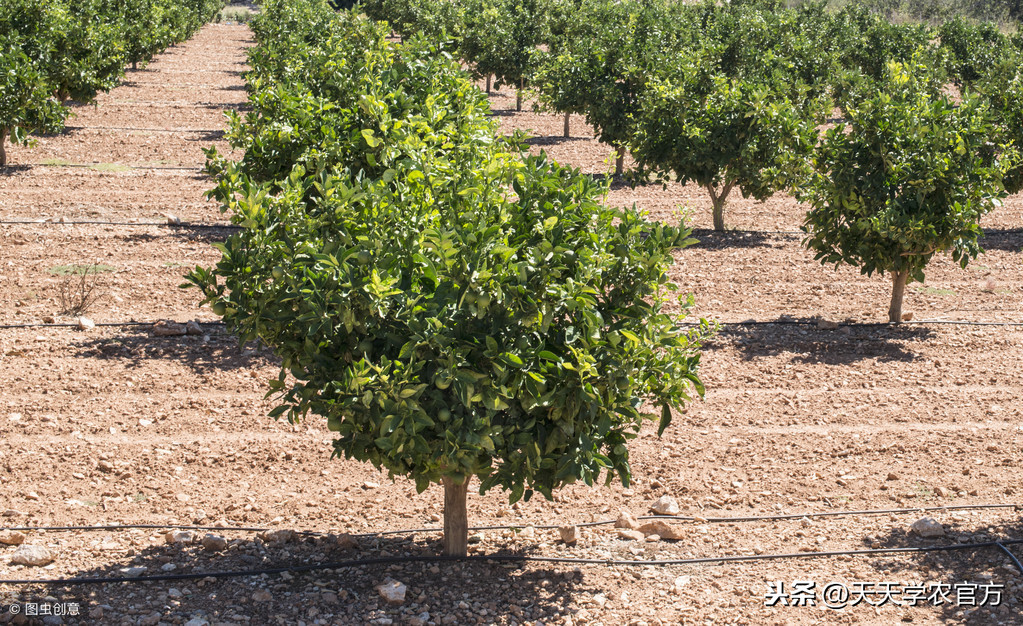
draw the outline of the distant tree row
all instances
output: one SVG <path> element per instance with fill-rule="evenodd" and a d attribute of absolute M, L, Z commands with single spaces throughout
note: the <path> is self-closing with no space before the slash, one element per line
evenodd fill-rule
<path fill-rule="evenodd" d="M 26 144 L 32 132 L 55 132 L 61 129 L 68 112 L 67 101 L 91 102 L 97 94 L 113 88 L 123 75 L 127 64 L 137 68 L 169 45 L 186 39 L 224 7 L 221 0 L 6 0 L 0 6 L 0 168 L 7 164 L 5 144 L 8 139 L 19 144 Z"/>
<path fill-rule="evenodd" d="M 978 220 L 1007 194 L 1019 191 L 1023 178 L 1017 147 L 1023 138 L 1023 35 L 1005 36 L 996 26 L 955 17 L 936 28 L 923 24 L 894 24 L 861 3 L 830 12 L 824 2 L 807 2 L 788 10 L 780 0 L 685 3 L 669 0 L 372 0 L 363 6 L 370 16 L 387 20 L 403 35 L 422 32 L 463 57 L 477 75 L 534 92 L 542 109 L 584 116 L 598 138 L 618 154 L 616 173 L 623 174 L 623 156 L 629 150 L 639 165 L 633 179 L 693 182 L 708 190 L 715 230 L 725 229 L 725 205 L 733 190 L 761 201 L 782 190 L 809 202 L 806 243 L 824 263 L 851 263 L 866 273 L 891 273 L 893 282 L 890 321 L 899 321 L 905 282 L 923 279 L 923 268 L 935 253 L 947 252 L 964 265 L 980 252 Z M 818 129 L 837 113 L 837 126 L 823 137 Z"/>

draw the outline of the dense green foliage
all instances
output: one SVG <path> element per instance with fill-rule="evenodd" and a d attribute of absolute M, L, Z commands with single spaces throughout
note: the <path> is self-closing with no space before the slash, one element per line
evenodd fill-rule
<path fill-rule="evenodd" d="M 271 414 L 297 420 L 310 413 L 324 416 L 335 435 L 334 452 L 413 479 L 420 490 L 437 481 L 454 488 L 478 476 L 481 491 L 501 486 L 513 501 L 575 481 L 629 480 L 628 445 L 647 415 L 644 401 L 659 407 L 662 429 L 668 425 L 672 411 L 703 391 L 696 373 L 705 326 L 686 333 L 662 307 L 679 299 L 666 277 L 672 249 L 688 244 L 686 230 L 649 223 L 634 210 L 609 208 L 598 201 L 606 189 L 575 170 L 520 153 L 518 144 L 498 139 L 487 101 L 458 63 L 434 43 L 413 34 L 400 46 L 387 41 L 387 28 L 351 15 L 327 16 L 318 0 L 273 0 L 252 25 L 259 38 L 250 78 L 252 113 L 234 118 L 231 140 L 246 151 L 240 162 L 228 162 L 211 150 L 210 168 L 219 181 L 212 193 L 244 229 L 220 246 L 223 257 L 214 269 L 197 268 L 189 277 L 242 340 L 262 340 L 282 358 L 282 371 L 269 392 L 282 402 Z"/>
<path fill-rule="evenodd" d="M 902 292 L 907 281 L 924 281 L 924 268 L 935 254 L 949 252 L 963 267 L 980 252 L 978 219 L 998 205 L 1004 194 L 1002 179 L 1013 152 L 996 151 L 991 144 L 993 129 L 988 111 L 980 98 L 967 95 L 957 107 L 945 96 L 934 91 L 925 66 L 891 62 L 880 78 L 877 92 L 850 106 L 844 113 L 848 121 L 829 130 L 815 157 L 816 173 L 804 197 L 811 205 L 804 228 L 808 235 L 806 242 L 823 264 L 852 264 L 865 274 L 892 273 L 894 284 L 890 321 L 900 322 Z"/>
<path fill-rule="evenodd" d="M 68 100 L 91 103 L 98 93 L 111 89 L 123 76 L 125 64 L 144 62 L 168 45 L 188 38 L 223 6 L 222 0 L 46 0 L 5 0 L 0 6 L 0 72 L 5 73 L 0 85 L 0 166 L 6 165 L 3 141 L 9 137 L 16 143 L 27 143 L 28 133 L 60 130 L 67 112 L 62 105 Z"/>

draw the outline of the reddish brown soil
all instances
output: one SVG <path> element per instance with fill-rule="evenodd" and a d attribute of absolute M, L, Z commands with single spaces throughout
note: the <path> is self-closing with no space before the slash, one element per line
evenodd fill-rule
<path fill-rule="evenodd" d="M 126 523 L 247 525 L 323 532 L 275 546 L 243 531 L 219 531 L 231 544 L 223 553 L 166 545 L 161 530 L 28 532 L 27 543 L 49 546 L 58 556 L 47 568 L 10 565 L 14 547 L 0 547 L 0 580 L 118 575 L 127 567 L 144 566 L 147 574 L 220 571 L 438 553 L 436 533 L 358 537 L 358 548 L 334 540 L 341 534 L 438 526 L 439 488 L 417 496 L 409 480 L 389 480 L 365 465 L 329 459 L 329 433 L 317 418 L 295 426 L 266 418 L 265 382 L 278 371 L 273 356 L 254 348 L 241 349 L 219 326 L 207 325 L 203 336 L 154 337 L 149 327 L 0 329 L 0 434 L 0 510 L 2 527 Z M 1023 503 L 1019 450 L 1023 433 L 1023 327 L 922 325 L 818 329 L 815 325 L 725 326 L 703 353 L 706 399 L 679 413 L 661 440 L 648 428 L 633 445 L 634 486 L 565 488 L 553 503 L 539 499 L 510 508 L 502 494 L 470 495 L 471 524 L 526 526 L 613 519 L 622 508 L 641 516 L 662 493 L 678 498 L 683 514 L 702 518 Z M 991 547 L 957 551 L 656 566 L 622 566 L 476 561 L 464 563 L 407 562 L 254 577 L 77 586 L 0 585 L 0 605 L 45 598 L 82 603 L 78 624 L 183 624 L 194 617 L 222 624 L 330 624 L 405 623 L 425 611 L 435 623 L 651 624 L 1021 623 L 1021 577 L 1005 554 Z M 202 148 L 220 142 L 224 109 L 244 106 L 240 70 L 249 36 L 244 27 L 217 25 L 176 47 L 69 123 L 78 129 L 11 151 L 14 167 L 0 175 L 0 220 L 164 221 L 167 212 L 189 222 L 224 222 L 215 205 L 203 200 Z M 0 227 L 0 324 L 38 323 L 57 314 L 58 267 L 101 262 L 103 299 L 87 314 L 97 322 L 214 319 L 193 291 L 177 289 L 186 267 L 218 259 L 210 246 L 223 232 L 184 228 L 41 224 Z M 1009 507 L 930 512 L 947 530 L 943 538 L 921 539 L 906 532 L 922 512 L 722 523 L 682 521 L 682 541 L 627 542 L 608 526 L 586 528 L 575 547 L 557 542 L 557 530 L 481 530 L 471 553 L 606 559 L 667 559 L 951 545 L 1023 538 L 1020 512 Z M 701 234 L 702 244 L 679 252 L 674 278 L 696 297 L 695 314 L 726 321 L 801 319 L 883 321 L 888 281 L 821 267 L 800 246 L 799 236 Z M 1020 233 L 991 233 L 988 252 L 965 271 L 937 259 L 922 290 L 910 289 L 906 306 L 920 319 L 1021 321 Z M 1000 607 L 765 607 L 768 580 L 832 582 L 1004 583 Z M 515 101 L 507 90 L 492 98 L 504 128 L 532 128 L 553 157 L 602 173 L 610 151 L 591 140 L 581 120 L 573 119 L 573 140 L 542 139 L 561 132 L 559 116 L 507 113 Z M 695 227 L 709 227 L 709 202 L 698 188 L 619 188 L 608 201 L 637 204 L 664 220 L 678 202 L 692 204 Z M 797 229 L 802 208 L 788 197 L 760 204 L 735 198 L 726 211 L 730 224 L 743 229 Z M 405 604 L 388 607 L 373 588 L 390 576 L 409 586 Z M 984 224 L 1002 230 L 1022 226 L 1017 196 Z M 188 170 L 53 167 L 54 163 L 189 166 Z"/>

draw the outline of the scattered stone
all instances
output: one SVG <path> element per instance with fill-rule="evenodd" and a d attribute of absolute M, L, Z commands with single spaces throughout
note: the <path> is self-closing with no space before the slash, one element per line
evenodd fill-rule
<path fill-rule="evenodd" d="M 190 530 L 178 530 L 167 532 L 164 537 L 167 544 L 194 544 L 197 538 L 195 532 Z"/>
<path fill-rule="evenodd" d="M 621 528 L 635 530 L 639 528 L 641 524 L 628 510 L 621 510 L 615 524 L 615 528 Z"/>
<path fill-rule="evenodd" d="M 50 315 L 47 315 L 42 317 L 42 322 L 46 324 L 52 324 L 56 322 L 56 320 L 54 316 Z"/>
<path fill-rule="evenodd" d="M 171 572 L 177 569 L 177 565 L 174 563 L 165 563 L 165 564 L 161 566 L 161 570 L 165 572 Z"/>
<path fill-rule="evenodd" d="M 368 490 L 376 489 L 380 487 L 379 483 L 368 481 L 367 481 L 363 483 L 362 488 Z"/>
<path fill-rule="evenodd" d="M 565 544 L 572 545 L 578 541 L 579 535 L 579 530 L 577 526 L 572 525 L 570 526 L 563 526 L 559 527 L 559 532 L 561 539 Z"/>
<path fill-rule="evenodd" d="M 110 473 L 115 471 L 115 466 L 108 461 L 104 460 L 100 460 L 97 465 L 97 469 L 105 473 Z"/>
<path fill-rule="evenodd" d="M 639 530 L 624 528 L 618 530 L 618 536 L 623 539 L 627 540 L 642 541 L 646 536 Z"/>
<path fill-rule="evenodd" d="M 167 219 L 167 225 L 181 225 L 182 221 L 179 217 L 173 214 L 169 213 L 165 213 L 161 214 Z"/>
<path fill-rule="evenodd" d="M 54 615 L 49 615 L 42 618 L 42 624 L 45 626 L 63 626 L 64 622 L 62 617 Z"/>
<path fill-rule="evenodd" d="M 667 495 L 663 495 L 651 505 L 651 510 L 658 515 L 678 515 L 680 511 L 679 505 L 675 499 Z"/>
<path fill-rule="evenodd" d="M 41 499 L 38 493 L 33 491 L 30 491 L 24 495 L 25 499 L 33 501 L 37 501 Z"/>
<path fill-rule="evenodd" d="M 120 571 L 125 577 L 130 577 L 132 578 L 142 576 L 146 573 L 147 569 L 145 566 L 133 566 L 135 567 L 121 568 Z"/>
<path fill-rule="evenodd" d="M 33 545 L 20 545 L 13 554 L 11 564 L 39 567 L 47 565 L 55 560 L 55 555 L 43 546 Z"/>
<path fill-rule="evenodd" d="M 268 590 L 264 589 L 259 589 L 254 592 L 252 596 L 253 601 L 260 603 L 270 602 L 273 598 L 272 594 Z"/>
<path fill-rule="evenodd" d="M 383 600 L 389 604 L 396 605 L 404 604 L 407 589 L 406 585 L 396 580 L 388 579 L 376 587 Z"/>
<path fill-rule="evenodd" d="M 480 544 L 483 540 L 483 536 L 480 534 L 472 534 L 467 539 L 467 544 Z"/>
<path fill-rule="evenodd" d="M 431 617 L 430 613 L 425 611 L 413 617 L 408 619 L 406 623 L 410 626 L 426 626 L 430 621 Z"/>
<path fill-rule="evenodd" d="M 219 552 L 224 550 L 228 547 L 228 543 L 225 538 L 218 535 L 210 534 L 206 534 L 201 541 L 203 548 L 208 551 L 215 552 Z"/>
<path fill-rule="evenodd" d="M 153 335 L 162 337 L 169 336 L 182 336 L 187 333 L 187 329 L 185 325 L 166 320 L 160 320 L 153 325 Z"/>
<path fill-rule="evenodd" d="M 535 537 L 535 527 L 532 525 L 528 525 L 519 532 L 519 537 L 525 539 L 531 539 Z"/>
<path fill-rule="evenodd" d="M 22 532 L 16 531 L 4 530 L 0 532 L 0 544 L 12 545 L 16 546 L 22 544 L 26 537 Z"/>
<path fill-rule="evenodd" d="M 260 533 L 259 537 L 266 543 L 279 544 L 287 543 L 295 539 L 295 531 L 288 529 L 277 529 L 275 530 L 268 530 Z"/>
<path fill-rule="evenodd" d="M 359 549 L 359 543 L 353 536 L 348 533 L 344 533 L 336 538 L 336 546 L 341 549 Z"/>
<path fill-rule="evenodd" d="M 682 539 L 683 535 L 678 528 L 669 524 L 662 520 L 653 520 L 639 527 L 638 531 L 646 535 L 658 535 L 661 539 L 676 540 Z"/>
<path fill-rule="evenodd" d="M 940 537 L 946 535 L 943 526 L 931 517 L 925 517 L 918 520 L 911 525 L 911 530 L 921 537 Z"/>
<path fill-rule="evenodd" d="M 176 588 L 169 588 L 167 592 L 168 597 L 174 599 L 178 599 L 182 598 L 184 594 L 180 590 Z"/>
<path fill-rule="evenodd" d="M 202 335 L 204 331 L 200 324 L 195 319 L 186 323 L 186 334 L 194 336 L 197 335 Z"/>
<path fill-rule="evenodd" d="M 1 516 L 6 517 L 18 517 L 27 516 L 27 513 L 19 510 L 13 509 L 6 509 Z"/>
<path fill-rule="evenodd" d="M 886 479 L 888 481 L 895 481 L 899 479 L 898 475 L 894 473 L 889 473 Z"/>
<path fill-rule="evenodd" d="M 76 325 L 78 330 L 86 330 L 90 329 L 95 328 L 96 325 L 94 321 L 86 317 L 83 316 L 76 319 Z"/>
<path fill-rule="evenodd" d="M 940 486 L 934 488 L 934 492 L 937 497 L 942 498 L 948 497 L 950 495 L 948 490 Z"/>
<path fill-rule="evenodd" d="M 902 320 L 905 321 L 910 321 L 912 320 L 914 316 L 913 312 L 907 312 L 902 314 Z"/>
<path fill-rule="evenodd" d="M 686 575 L 682 575 L 677 577 L 674 581 L 673 586 L 673 590 L 677 593 L 679 592 L 686 586 L 691 582 L 691 576 Z"/>
<path fill-rule="evenodd" d="M 209 622 L 207 620 L 200 618 L 193 618 L 183 624 L 183 626 L 209 626 Z"/>
<path fill-rule="evenodd" d="M 836 330 L 839 326 L 838 322 L 827 320 L 822 318 L 817 320 L 817 328 L 820 330 Z"/>

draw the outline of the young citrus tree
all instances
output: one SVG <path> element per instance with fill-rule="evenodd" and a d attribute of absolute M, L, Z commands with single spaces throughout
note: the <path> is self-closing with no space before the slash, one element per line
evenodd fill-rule
<path fill-rule="evenodd" d="M 283 360 L 279 377 L 270 384 L 281 403 L 271 414 L 297 420 L 311 414 L 322 415 L 335 435 L 334 455 L 363 461 L 414 481 L 419 492 L 435 482 L 444 486 L 444 554 L 465 555 L 467 538 L 466 490 L 475 477 L 481 493 L 500 486 L 514 501 L 576 481 L 630 480 L 628 442 L 637 435 L 651 405 L 659 409 L 661 431 L 670 423 L 672 410 L 703 391 L 697 372 L 706 325 L 685 333 L 664 309 L 678 289 L 666 279 L 673 249 L 688 244 L 687 231 L 648 222 L 635 211 L 609 208 L 598 201 L 606 188 L 541 156 L 523 158 L 494 139 L 495 127 L 484 97 L 453 61 L 422 47 L 352 51 L 363 58 L 359 81 L 339 81 L 360 113 L 335 116 L 338 132 L 297 130 L 308 149 L 296 155 L 293 168 L 276 179 L 257 183 L 246 171 L 278 171 L 255 166 L 278 142 L 296 139 L 256 130 L 246 147 L 249 164 L 219 165 L 217 196 L 243 229 L 219 247 L 223 256 L 214 269 L 198 268 L 188 276 L 242 341 L 261 340 Z M 324 123 L 314 116 L 296 116 L 298 108 L 283 110 L 285 117 L 310 126 Z M 340 36 L 358 25 L 347 15 L 331 24 Z M 361 152 L 357 167 L 333 156 Z"/>
<path fill-rule="evenodd" d="M 23 52 L 20 38 L 13 33 L 0 34 L 0 167 L 5 167 L 8 161 L 5 145 L 8 140 L 18 144 L 25 144 L 29 142 L 28 133 L 41 131 L 57 131 L 62 127 L 66 111 L 51 95 L 49 85 L 35 68 L 30 58 Z"/>
<path fill-rule="evenodd" d="M 815 157 L 816 171 L 803 199 L 812 204 L 802 229 L 808 234 L 805 243 L 823 264 L 848 264 L 858 267 L 863 274 L 890 273 L 893 284 L 888 320 L 894 324 L 902 320 L 903 296 L 907 282 L 924 280 L 924 268 L 935 254 L 947 252 L 964 267 L 980 253 L 978 220 L 997 205 L 1005 193 L 1001 182 L 1014 154 L 1008 150 L 996 151 L 991 144 L 993 129 L 988 110 L 978 98 L 967 95 L 958 107 L 932 88 L 927 67 L 891 62 L 877 85 L 877 91 L 846 109 L 847 124 L 840 124 L 828 131 Z"/>
<path fill-rule="evenodd" d="M 987 100 L 996 122 L 996 143 L 1018 147 L 1023 146 L 1023 71 L 1020 66 L 1023 62 L 1023 53 L 1013 52 L 991 67 L 987 72 L 975 85 L 981 96 Z M 1013 194 L 1023 191 L 1023 161 L 1018 161 L 1006 172 L 1003 182 L 1007 192 Z"/>
<path fill-rule="evenodd" d="M 714 230 L 725 230 L 724 207 L 731 191 L 737 187 L 744 196 L 763 200 L 797 182 L 806 172 L 810 155 L 818 137 L 817 124 L 823 107 L 821 102 L 801 97 L 790 100 L 791 86 L 784 80 L 744 80 L 721 75 L 695 55 L 684 60 L 664 77 L 652 80 L 643 94 L 632 141 L 633 154 L 642 167 L 669 176 L 682 183 L 695 182 L 708 191 L 712 202 Z"/>

